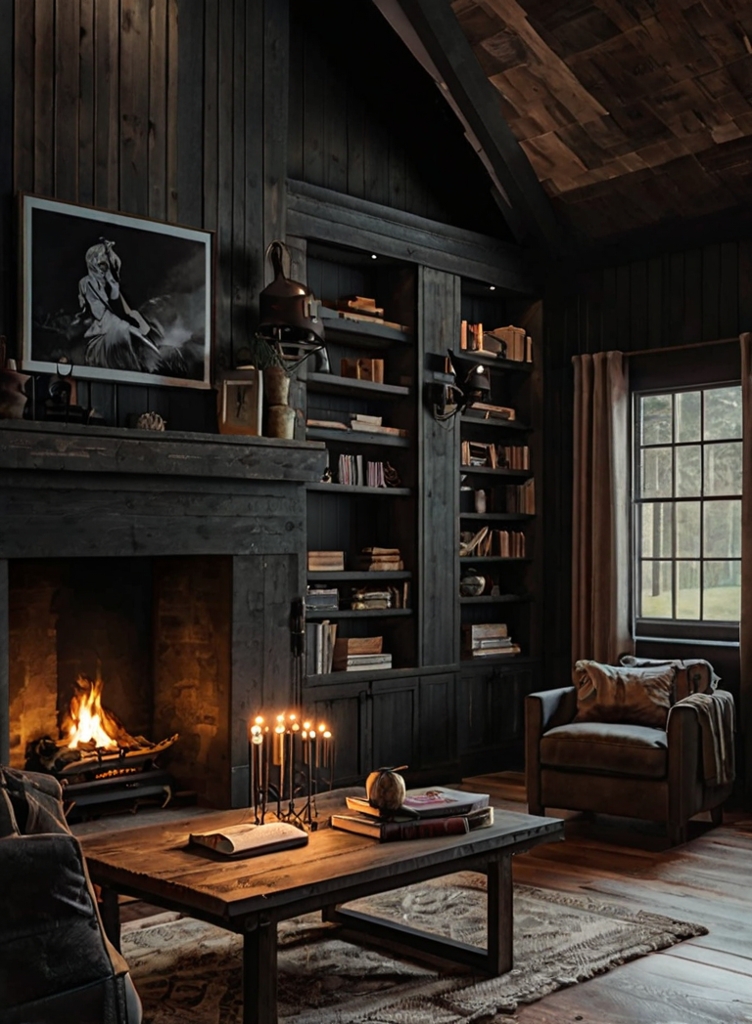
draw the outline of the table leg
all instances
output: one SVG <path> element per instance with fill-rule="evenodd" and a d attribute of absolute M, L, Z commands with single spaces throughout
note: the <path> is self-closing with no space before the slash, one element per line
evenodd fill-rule
<path fill-rule="evenodd" d="M 117 950 L 121 951 L 121 927 L 118 895 L 116 891 L 105 886 L 101 886 L 101 898 L 100 913 L 106 936 Z"/>
<path fill-rule="evenodd" d="M 277 1024 L 277 923 L 262 914 L 254 920 L 249 922 L 248 929 L 244 934 L 243 963 L 243 1024 Z"/>
<path fill-rule="evenodd" d="M 487 944 L 489 973 L 498 975 L 511 970 L 513 963 L 513 895 L 511 854 L 502 854 L 499 858 L 489 862 L 487 866 Z"/>

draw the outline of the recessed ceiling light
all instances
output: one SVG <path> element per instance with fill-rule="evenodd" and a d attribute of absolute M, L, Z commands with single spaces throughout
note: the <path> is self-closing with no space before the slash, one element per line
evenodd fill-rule
<path fill-rule="evenodd" d="M 371 254 L 371 260 L 372 258 L 374 260 L 378 258 L 377 255 L 378 254 Z"/>
<path fill-rule="evenodd" d="M 490 291 L 492 291 L 496 290 L 496 286 L 492 285 L 490 285 L 489 288 Z"/>

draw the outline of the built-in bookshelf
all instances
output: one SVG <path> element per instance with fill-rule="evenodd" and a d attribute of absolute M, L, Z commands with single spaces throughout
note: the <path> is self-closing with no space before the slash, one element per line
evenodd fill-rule
<path fill-rule="evenodd" d="M 326 337 L 328 366 L 311 369 L 306 380 L 306 439 L 325 442 L 329 461 L 324 480 L 308 486 L 308 550 L 341 552 L 342 565 L 336 569 L 308 564 L 308 623 L 328 621 L 337 640 L 344 641 L 382 637 L 382 650 L 369 656 L 364 670 L 376 676 L 386 669 L 410 670 L 416 663 L 414 599 L 416 533 L 415 458 L 416 426 L 415 269 L 389 260 L 373 260 L 370 254 L 319 246 L 308 250 L 308 284 L 324 305 L 321 311 Z M 337 675 L 329 658 L 309 659 L 309 679 L 318 686 Z M 313 607 L 321 591 L 336 591 L 336 607 Z M 381 553 L 372 556 L 383 568 L 362 566 L 369 548 Z M 367 308 L 343 309 L 349 300 Z M 376 313 L 372 315 L 363 299 L 369 299 Z"/>

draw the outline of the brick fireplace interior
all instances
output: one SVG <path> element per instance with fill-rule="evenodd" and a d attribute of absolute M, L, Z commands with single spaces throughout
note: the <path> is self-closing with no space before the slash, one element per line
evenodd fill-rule
<path fill-rule="evenodd" d="M 175 778 L 177 790 L 196 792 L 199 802 L 220 807 L 226 798 L 229 767 L 231 558 L 195 556 L 177 558 L 107 557 L 11 560 L 9 566 L 10 763 L 23 768 L 28 743 L 46 735 L 58 738 L 60 717 L 68 706 L 79 674 L 94 680 L 99 670 L 103 683 L 103 706 L 116 714 L 129 732 L 155 742 L 179 733 L 179 741 L 159 759 Z"/>

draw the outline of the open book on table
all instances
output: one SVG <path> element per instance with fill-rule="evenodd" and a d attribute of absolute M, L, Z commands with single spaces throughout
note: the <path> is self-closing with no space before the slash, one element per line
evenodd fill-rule
<path fill-rule="evenodd" d="M 189 837 L 190 843 L 210 849 L 220 854 L 230 857 L 248 857 L 308 844 L 308 834 L 290 823 L 272 822 L 261 825 L 246 822 L 207 832 L 191 833 Z"/>

